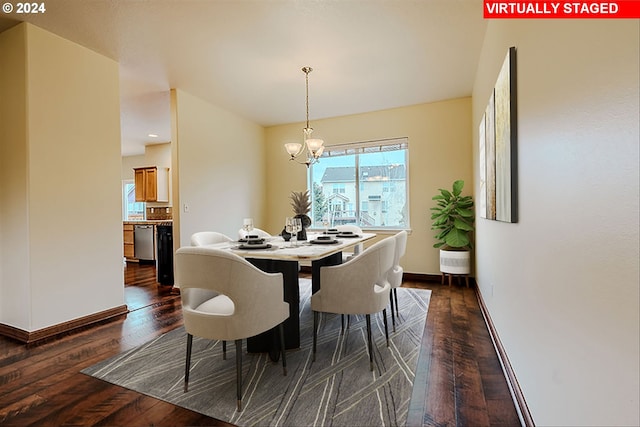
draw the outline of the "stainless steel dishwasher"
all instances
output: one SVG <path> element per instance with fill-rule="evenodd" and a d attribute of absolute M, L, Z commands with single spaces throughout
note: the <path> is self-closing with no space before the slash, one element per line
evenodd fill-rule
<path fill-rule="evenodd" d="M 155 260 L 154 233 L 154 225 L 135 225 L 134 230 L 134 255 L 138 260 L 145 261 L 151 261 Z"/>

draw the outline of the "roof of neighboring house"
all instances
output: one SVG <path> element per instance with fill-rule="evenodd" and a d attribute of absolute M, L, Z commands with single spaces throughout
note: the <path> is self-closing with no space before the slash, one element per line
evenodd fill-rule
<path fill-rule="evenodd" d="M 366 166 L 360 167 L 360 181 L 380 181 L 385 179 L 390 180 L 404 180 L 406 177 L 405 165 L 385 165 L 383 166 Z M 355 182 L 355 167 L 346 166 L 344 167 L 327 167 L 320 182 Z"/>

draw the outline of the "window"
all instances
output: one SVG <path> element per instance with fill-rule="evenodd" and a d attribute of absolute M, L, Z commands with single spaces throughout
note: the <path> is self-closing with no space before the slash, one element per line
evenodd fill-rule
<path fill-rule="evenodd" d="M 309 167 L 308 178 L 312 204 L 312 227 L 322 228 L 322 217 L 329 216 L 332 221 L 332 226 L 347 224 L 354 224 L 367 229 L 401 229 L 409 228 L 408 207 L 408 138 L 395 139 L 327 146 L 319 162 Z"/>
<path fill-rule="evenodd" d="M 145 220 L 145 202 L 135 202 L 135 185 L 134 180 L 123 180 L 123 221 L 141 220 Z"/>
<path fill-rule="evenodd" d="M 333 193 L 336 194 L 344 194 L 346 190 L 345 189 L 345 184 L 341 183 L 337 183 L 333 185 Z"/>

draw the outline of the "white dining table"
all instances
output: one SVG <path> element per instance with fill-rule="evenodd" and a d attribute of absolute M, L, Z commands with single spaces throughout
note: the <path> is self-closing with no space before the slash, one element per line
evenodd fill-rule
<path fill-rule="evenodd" d="M 242 242 L 237 241 L 218 243 L 206 246 L 221 249 L 226 249 L 244 258 L 270 259 L 275 260 L 306 261 L 314 261 L 319 260 L 353 247 L 359 244 L 376 237 L 376 233 L 363 233 L 353 236 L 357 237 L 340 237 L 340 235 L 329 234 L 338 243 L 311 243 L 317 240 L 319 236 L 328 236 L 322 232 L 311 232 L 307 234 L 307 240 L 298 242 L 286 241 L 280 236 L 274 236 L 266 238 L 265 241 L 271 247 L 263 249 L 247 249 L 242 246 Z"/>
<path fill-rule="evenodd" d="M 327 236 L 321 232 L 308 232 L 306 241 L 293 242 L 284 240 L 281 236 L 274 236 L 264 239 L 269 247 L 265 248 L 255 248 L 246 249 L 242 242 L 236 241 L 212 244 L 205 246 L 229 251 L 246 259 L 261 270 L 269 272 L 279 272 L 283 274 L 284 299 L 289 305 L 290 317 L 284 322 L 285 340 L 285 348 L 290 349 L 299 348 L 300 342 L 299 307 L 300 302 L 299 283 L 299 262 L 304 261 L 310 261 L 312 268 L 312 293 L 320 289 L 320 268 L 324 266 L 342 264 L 342 252 L 353 247 L 376 237 L 376 233 L 361 233 L 355 236 L 345 237 L 338 235 L 330 234 L 336 242 L 332 243 L 313 243 L 319 236 Z M 252 352 L 269 352 L 272 360 L 277 360 L 279 356 L 276 335 L 272 330 L 247 340 L 247 351 Z"/>

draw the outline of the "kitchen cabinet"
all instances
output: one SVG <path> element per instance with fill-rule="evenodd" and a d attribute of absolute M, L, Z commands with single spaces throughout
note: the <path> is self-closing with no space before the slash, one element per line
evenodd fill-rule
<path fill-rule="evenodd" d="M 134 256 L 134 224 L 123 224 L 123 249 L 124 257 L 131 260 Z"/>
<path fill-rule="evenodd" d="M 168 168 L 148 167 L 143 168 L 134 168 L 135 188 L 135 198 L 136 202 L 169 202 L 168 173 Z"/>

